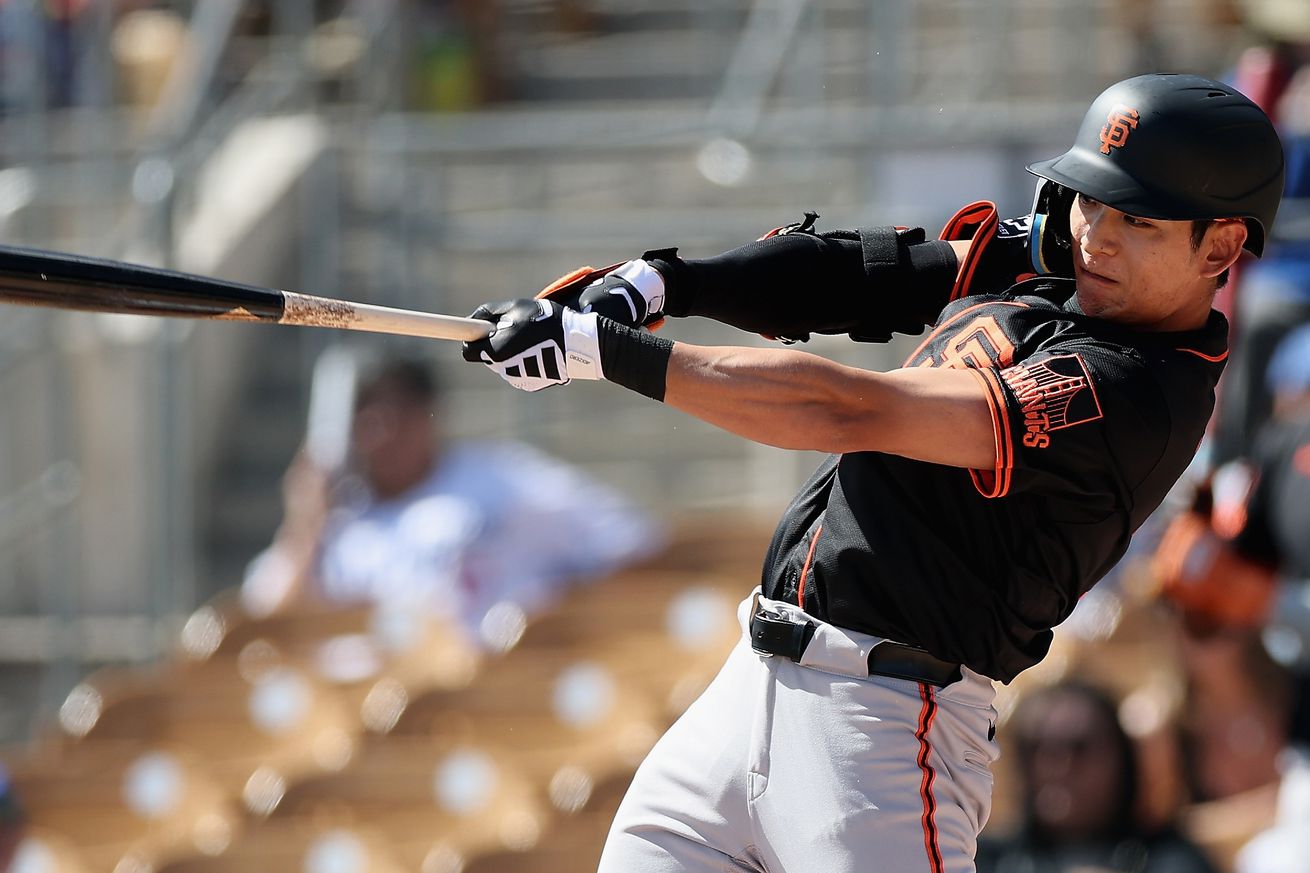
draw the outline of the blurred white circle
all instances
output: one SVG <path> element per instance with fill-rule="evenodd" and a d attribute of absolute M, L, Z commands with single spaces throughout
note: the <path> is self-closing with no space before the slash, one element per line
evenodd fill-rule
<path fill-rule="evenodd" d="M 1169 715 L 1169 701 L 1153 688 L 1141 688 L 1128 695 L 1119 706 L 1118 715 L 1121 725 L 1128 734 L 1138 740 L 1159 731 L 1166 723 Z"/>
<path fill-rule="evenodd" d="M 113 873 L 154 873 L 154 866 L 150 859 L 140 854 L 134 853 L 128 853 L 119 860 L 113 869 Z"/>
<path fill-rule="evenodd" d="M 314 737 L 312 745 L 312 755 L 316 764 L 325 770 L 340 771 L 348 765 L 354 754 L 354 743 L 350 735 L 336 727 L 323 730 Z"/>
<path fill-rule="evenodd" d="M 557 679 L 553 696 L 553 710 L 559 720 L 575 728 L 583 728 L 594 724 L 604 718 L 613 706 L 615 694 L 614 681 L 608 672 L 597 664 L 579 663 L 566 668 Z"/>
<path fill-rule="evenodd" d="M 130 809 L 142 818 L 155 819 L 164 817 L 176 808 L 181 800 L 185 784 L 185 779 L 181 767 L 173 756 L 164 752 L 152 752 L 139 757 L 129 766 L 124 775 L 122 790 L 124 800 Z"/>
<path fill-rule="evenodd" d="M 62 728 L 72 736 L 85 736 L 95 726 L 103 712 L 103 698 L 96 688 L 83 682 L 72 689 L 59 709 L 59 721 Z"/>
<path fill-rule="evenodd" d="M 572 765 L 567 765 L 557 770 L 549 784 L 548 794 L 553 806 L 563 812 L 574 813 L 582 809 L 590 798 L 594 786 L 591 777 L 580 768 Z"/>
<path fill-rule="evenodd" d="M 162 158 L 150 157 L 141 161 L 134 170 L 131 182 L 132 195 L 138 202 L 149 204 L 162 202 L 172 190 L 175 180 L 175 173 L 170 163 Z"/>
<path fill-rule="evenodd" d="M 378 647 L 385 652 L 401 652 L 411 649 L 421 641 L 428 622 L 428 611 L 417 604 L 410 602 L 410 598 L 395 598 L 381 601 L 371 613 L 369 621 L 369 633 Z"/>
<path fill-rule="evenodd" d="M 511 601 L 500 601 L 487 610 L 479 625 L 479 634 L 490 651 L 503 653 L 513 648 L 520 641 L 526 628 L 527 621 L 525 612 L 520 605 Z"/>
<path fill-rule="evenodd" d="M 28 205 L 34 200 L 38 185 L 36 175 L 31 169 L 22 167 L 11 167 L 0 171 L 0 218 L 7 218 Z"/>
<path fill-rule="evenodd" d="M 1262 641 L 1267 652 L 1274 661 L 1285 667 L 1295 666 L 1303 658 L 1305 649 L 1305 642 L 1299 632 L 1292 628 L 1281 625 L 1271 625 L 1262 630 Z"/>
<path fill-rule="evenodd" d="M 394 727 L 408 705 L 408 694 L 403 684 L 391 677 L 383 677 L 371 688 L 361 705 L 361 720 L 367 729 L 376 733 L 387 733 Z"/>
<path fill-rule="evenodd" d="M 287 786 L 285 778 L 276 770 L 268 766 L 261 766 L 254 771 L 247 780 L 242 791 L 242 800 L 249 811 L 257 815 L 266 816 L 272 813 L 281 802 L 285 794 Z"/>
<path fill-rule="evenodd" d="M 282 655 L 276 646 L 269 640 L 262 638 L 257 638 L 245 644 L 237 655 L 237 669 L 242 678 L 249 683 L 254 684 L 265 678 L 282 665 Z"/>
<path fill-rule="evenodd" d="M 465 866 L 464 858 L 458 851 L 448 845 L 439 843 L 433 846 L 425 856 L 421 864 L 420 873 L 462 873 Z"/>
<path fill-rule="evenodd" d="M 226 631 L 224 620 L 217 610 L 210 606 L 202 606 L 194 612 L 185 623 L 180 635 L 181 646 L 188 656 L 196 660 L 203 660 L 214 654 L 220 646 Z"/>
<path fill-rule="evenodd" d="M 535 814 L 526 810 L 518 810 L 507 815 L 502 819 L 498 830 L 502 844 L 514 851 L 524 852 L 534 847 L 541 837 L 541 823 Z"/>
<path fill-rule="evenodd" d="M 271 734 L 284 734 L 294 731 L 303 721 L 309 711 L 312 699 L 312 692 L 307 682 L 297 671 L 286 669 L 276 669 L 269 672 L 254 685 L 248 700 L 248 711 L 252 722 L 262 730 Z"/>
<path fill-rule="evenodd" d="M 497 778 L 496 766 L 486 754 L 465 750 L 450 754 L 435 770 L 433 782 L 433 792 L 438 805 L 450 811 L 460 814 L 468 814 L 484 809 L 490 802 L 494 792 Z"/>
<path fill-rule="evenodd" d="M 736 186 L 744 182 L 750 172 L 752 164 L 751 154 L 745 145 L 734 139 L 720 137 L 709 141 L 699 150 L 696 160 L 698 171 L 708 180 L 716 184 L 727 187 Z"/>
<path fill-rule="evenodd" d="M 208 813 L 197 819 L 192 826 L 192 843 L 201 854 L 212 857 L 220 856 L 230 846 L 232 838 L 232 825 L 223 815 Z"/>
<path fill-rule="evenodd" d="M 20 843 L 11 862 L 12 873 L 57 873 L 58 866 L 54 853 L 42 842 L 37 838 L 25 838 Z"/>
<path fill-rule="evenodd" d="M 701 649 L 713 644 L 722 637 L 725 622 L 733 613 L 732 605 L 726 596 L 708 587 L 695 587 L 680 593 L 670 605 L 666 614 L 666 630 L 685 649 Z"/>
<path fill-rule="evenodd" d="M 365 634 L 339 634 L 321 643 L 314 652 L 314 668 L 318 675 L 334 683 L 355 683 L 373 677 L 381 670 L 382 660 L 377 648 L 371 637 Z"/>
<path fill-rule="evenodd" d="M 321 835 L 307 848 L 303 869 L 304 873 L 363 873 L 368 867 L 367 853 L 363 845 L 355 835 L 345 830 L 334 830 Z"/>

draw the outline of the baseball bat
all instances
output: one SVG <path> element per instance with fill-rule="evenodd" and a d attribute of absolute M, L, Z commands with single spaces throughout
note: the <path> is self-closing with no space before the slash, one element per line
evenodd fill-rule
<path fill-rule="evenodd" d="M 135 264 L 34 249 L 0 246 L 0 302 L 80 311 L 301 325 L 451 340 L 473 341 L 488 336 L 493 326 L 487 321 L 373 305 L 233 282 Z"/>

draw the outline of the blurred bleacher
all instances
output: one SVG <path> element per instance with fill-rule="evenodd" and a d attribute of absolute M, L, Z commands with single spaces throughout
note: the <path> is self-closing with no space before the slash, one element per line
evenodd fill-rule
<path fill-rule="evenodd" d="M 150 666 L 106 668 L 85 678 L 31 742 L 4 754 L 33 831 L 24 872 L 289 870 L 328 871 L 576 870 L 594 861 L 614 808 L 637 764 L 662 732 L 713 676 L 728 648 L 740 637 L 734 607 L 757 568 L 769 529 L 762 519 L 740 516 L 688 519 L 665 556 L 571 590 L 546 612 L 530 618 L 508 604 L 489 613 L 480 648 L 424 615 L 390 616 L 381 611 L 333 610 L 254 619 L 224 596 L 193 613 L 170 656 Z M 314 862 L 316 852 L 329 853 L 334 861 Z"/>

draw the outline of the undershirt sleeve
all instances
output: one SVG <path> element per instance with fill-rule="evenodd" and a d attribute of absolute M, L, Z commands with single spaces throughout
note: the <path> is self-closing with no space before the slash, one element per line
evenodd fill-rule
<path fill-rule="evenodd" d="M 744 330 L 781 338 L 806 339 L 810 333 L 849 334 L 860 340 L 885 341 L 894 333 L 917 333 L 935 320 L 949 299 L 958 263 L 948 242 L 922 240 L 922 232 L 906 232 L 888 228 L 870 228 L 840 236 L 793 232 L 759 240 L 707 259 L 681 259 L 671 252 L 648 253 L 646 257 L 666 279 L 666 314 L 676 317 L 701 315 Z"/>

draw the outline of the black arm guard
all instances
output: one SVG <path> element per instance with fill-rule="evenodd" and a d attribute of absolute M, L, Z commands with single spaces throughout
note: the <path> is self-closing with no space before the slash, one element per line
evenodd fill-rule
<path fill-rule="evenodd" d="M 765 238 L 711 258 L 683 260 L 672 249 L 643 254 L 666 279 L 665 313 L 673 317 L 699 315 L 774 338 L 805 340 L 811 333 L 848 334 L 859 340 L 886 341 L 893 332 L 917 333 L 934 320 L 949 298 L 958 266 L 954 254 L 947 243 L 925 240 L 924 231 L 877 227 L 820 234 L 812 230 L 816 215 L 808 213 L 804 222 L 784 228 Z"/>

